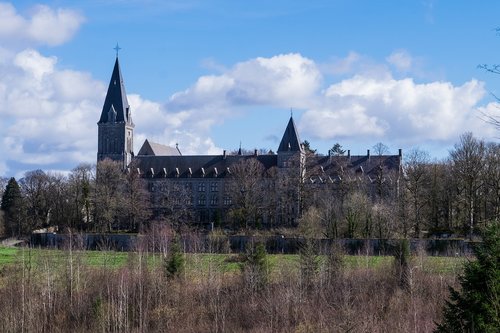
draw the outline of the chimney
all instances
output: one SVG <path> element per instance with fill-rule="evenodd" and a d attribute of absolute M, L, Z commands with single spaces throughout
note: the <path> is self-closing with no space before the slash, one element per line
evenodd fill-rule
<path fill-rule="evenodd" d="M 367 158 L 370 159 L 370 151 L 371 150 L 367 149 Z"/>
<path fill-rule="evenodd" d="M 351 154 L 350 150 L 347 150 L 347 156 L 350 160 Z"/>
<path fill-rule="evenodd" d="M 398 155 L 401 159 L 402 155 L 402 149 L 398 149 Z"/>
<path fill-rule="evenodd" d="M 224 148 L 223 153 L 223 159 L 226 159 L 226 151 Z"/>
<path fill-rule="evenodd" d="M 258 150 L 256 149 L 254 149 L 254 156 L 258 156 Z"/>

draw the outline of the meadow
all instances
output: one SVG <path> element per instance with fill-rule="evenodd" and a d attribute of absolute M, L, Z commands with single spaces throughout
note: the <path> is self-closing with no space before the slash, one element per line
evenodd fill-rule
<path fill-rule="evenodd" d="M 165 273 L 165 254 L 142 251 L 130 252 L 37 249 L 0 247 L 0 331 L 13 332 L 255 332 L 431 332 L 442 316 L 441 309 L 448 294 L 448 285 L 455 286 L 465 258 L 431 257 L 417 254 L 412 257 L 406 282 L 403 286 L 393 257 L 336 255 L 334 262 L 329 255 L 313 257 L 314 269 L 309 271 L 302 255 L 267 255 L 265 272 L 246 263 L 244 256 L 237 254 L 181 254 L 186 263 L 181 273 L 173 277 Z"/>

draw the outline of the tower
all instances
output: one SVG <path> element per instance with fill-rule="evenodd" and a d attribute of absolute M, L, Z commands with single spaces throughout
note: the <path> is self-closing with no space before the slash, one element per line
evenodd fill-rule
<path fill-rule="evenodd" d="M 121 162 L 123 168 L 126 168 L 133 156 L 133 131 L 135 126 L 132 121 L 131 112 L 126 95 L 125 88 L 119 64 L 118 55 L 117 55 L 114 67 L 99 121 L 98 122 L 98 145 L 97 162 L 108 158 L 112 160 Z"/>
<path fill-rule="evenodd" d="M 278 165 L 279 168 L 285 168 L 289 167 L 294 166 L 293 164 L 303 163 L 304 155 L 304 150 L 301 144 L 299 136 L 292 116 L 291 116 L 282 138 L 279 147 L 277 151 Z"/>
<path fill-rule="evenodd" d="M 291 116 L 284 133 L 277 151 L 277 160 L 278 172 L 288 185 L 286 193 L 284 193 L 285 199 L 280 215 L 280 219 L 284 219 L 288 225 L 295 225 L 297 219 L 300 215 L 301 209 L 301 184 L 303 183 L 305 168 L 305 153 L 303 148 L 292 116 Z"/>

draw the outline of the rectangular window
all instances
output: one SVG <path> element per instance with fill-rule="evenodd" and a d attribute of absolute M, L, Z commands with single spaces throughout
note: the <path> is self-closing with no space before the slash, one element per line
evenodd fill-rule
<path fill-rule="evenodd" d="M 230 197 L 228 196 L 224 196 L 224 202 L 223 200 L 224 205 L 231 205 L 232 203 L 232 201 Z"/>
<path fill-rule="evenodd" d="M 205 188 L 206 184 L 204 182 L 200 182 L 198 185 L 198 192 L 205 192 Z"/>
<path fill-rule="evenodd" d="M 218 190 L 218 184 L 217 182 L 214 182 L 210 183 L 210 191 L 213 192 L 217 192 Z"/>
<path fill-rule="evenodd" d="M 205 195 L 200 195 L 198 198 L 198 204 L 199 206 L 203 206 L 206 205 L 206 199 Z"/>
<path fill-rule="evenodd" d="M 218 205 L 218 196 L 216 195 L 212 195 L 210 201 L 210 205 L 212 205 L 213 206 Z"/>

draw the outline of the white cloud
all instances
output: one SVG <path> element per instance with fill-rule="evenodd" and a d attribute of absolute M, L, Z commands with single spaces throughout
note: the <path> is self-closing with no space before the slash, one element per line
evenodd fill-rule
<path fill-rule="evenodd" d="M 92 162 L 90 152 L 95 150 L 96 140 L 95 118 L 88 116 L 93 114 L 97 119 L 105 90 L 104 85 L 100 82 L 93 80 L 88 73 L 57 70 L 57 57 L 47 57 L 32 49 L 28 49 L 15 54 L 0 64 L 0 115 L 3 121 L 0 125 L 0 133 L 3 139 L 0 143 L 0 149 L 3 153 L 0 162 L 8 167 L 10 161 L 36 166 L 63 163 L 72 163 L 76 165 L 81 162 Z M 7 173 L 7 168 L 3 167 L 3 173 Z"/>
<path fill-rule="evenodd" d="M 391 77 L 377 79 L 361 75 L 357 75 L 330 86 L 325 92 L 324 105 L 320 108 L 313 108 L 306 111 L 301 120 L 301 129 L 309 136 L 325 140 L 341 137 L 370 137 L 375 140 L 386 140 L 408 144 L 417 144 L 427 141 L 451 142 L 465 131 L 472 131 L 481 136 L 494 130 L 478 119 L 478 106 L 485 94 L 484 84 L 473 79 L 460 86 L 455 86 L 449 82 L 434 82 L 423 84 L 416 83 L 410 78 L 397 80 Z"/>
<path fill-rule="evenodd" d="M 238 63 L 221 75 L 203 76 L 190 88 L 180 93 L 174 94 L 168 104 L 169 108 L 176 110 L 184 108 L 205 106 L 207 105 L 218 108 L 236 105 L 287 105 L 301 108 L 307 106 L 320 87 L 322 78 L 320 72 L 313 61 L 298 54 L 285 54 L 267 58 L 258 58 Z"/>
<path fill-rule="evenodd" d="M 44 75 L 53 73 L 54 66 L 57 61 L 57 57 L 45 57 L 41 55 L 36 51 L 32 49 L 28 49 L 23 51 L 16 55 L 13 63 L 20 68 L 29 75 L 27 79 L 34 79 L 38 81 L 42 79 Z"/>
<path fill-rule="evenodd" d="M 54 9 L 44 5 L 39 5 L 32 8 L 28 16 L 23 16 L 19 14 L 11 3 L 3 2 L 0 5 L 0 41 L 11 44 L 23 42 L 33 42 L 52 46 L 59 45 L 71 39 L 84 21 L 84 17 L 79 13 L 73 10 L 60 8 Z"/>
<path fill-rule="evenodd" d="M 400 71 L 405 72 L 411 70 L 414 63 L 414 59 L 413 58 L 407 51 L 403 50 L 399 50 L 394 52 L 386 58 L 386 61 L 392 65 L 397 69 Z"/>

